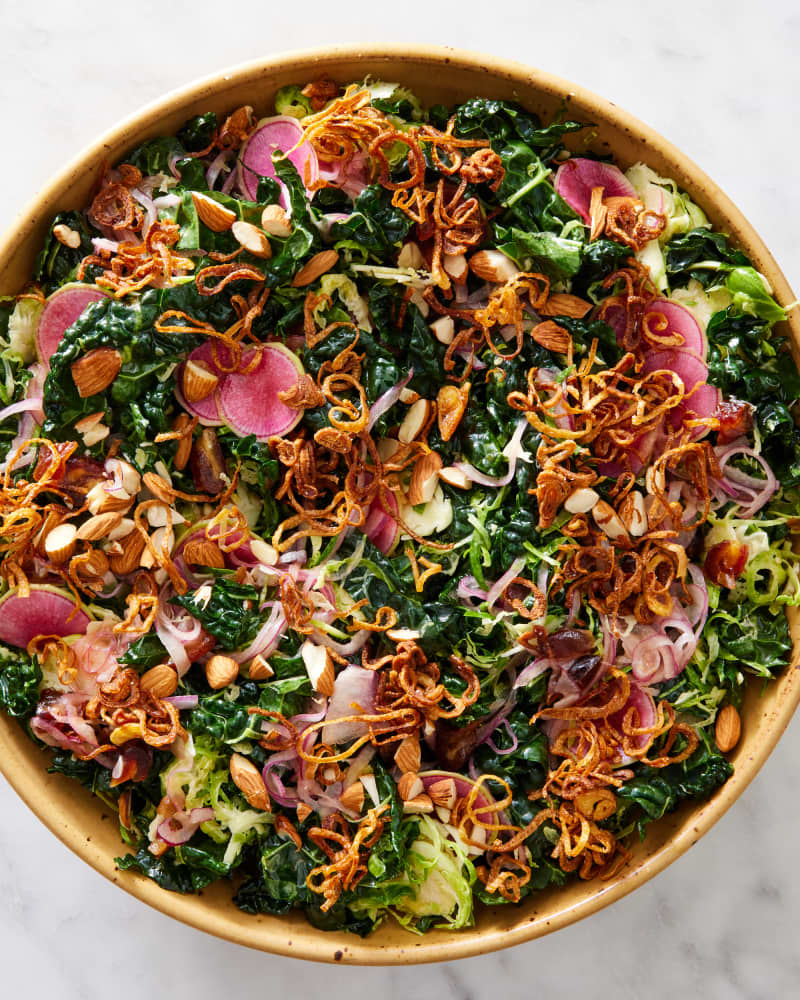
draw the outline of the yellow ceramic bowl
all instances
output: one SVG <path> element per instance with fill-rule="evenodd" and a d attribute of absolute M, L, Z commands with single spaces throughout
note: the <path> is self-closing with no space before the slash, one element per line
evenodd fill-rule
<path fill-rule="evenodd" d="M 265 951 L 323 961 L 340 961 L 355 964 L 403 964 L 459 958 L 503 948 L 548 933 L 584 917 L 622 897 L 667 866 L 697 841 L 727 810 L 759 770 L 785 728 L 800 697 L 800 671 L 788 669 L 760 695 L 761 684 L 752 684 L 743 709 L 743 737 L 732 757 L 736 773 L 710 801 L 678 811 L 652 826 L 645 842 L 635 845 L 633 859 L 618 877 L 608 882 L 572 882 L 565 888 L 535 894 L 522 905 L 478 909 L 474 928 L 458 932 L 435 931 L 418 938 L 389 921 L 368 939 L 316 930 L 298 913 L 280 917 L 246 915 L 233 905 L 230 884 L 222 882 L 193 897 L 169 893 L 142 876 L 117 871 L 113 858 L 124 852 L 114 813 L 63 775 L 47 775 L 48 753 L 37 748 L 14 720 L 0 715 L 0 769 L 25 802 L 62 841 L 107 878 L 154 908 L 207 932 Z M 780 303 L 786 305 L 796 298 L 762 241 L 735 206 L 703 172 L 656 132 L 604 99 L 554 76 L 508 61 L 442 48 L 338 48 L 291 54 L 252 63 L 216 75 L 167 96 L 129 118 L 92 145 L 62 171 L 22 215 L 0 244 L 0 294 L 16 293 L 27 280 L 53 215 L 60 209 L 83 207 L 103 162 L 117 162 L 140 141 L 161 134 L 173 134 L 188 117 L 207 110 L 222 112 L 249 103 L 260 115 L 271 113 L 273 95 L 280 86 L 309 80 L 325 72 L 342 83 L 370 75 L 408 85 L 426 103 L 454 104 L 476 95 L 514 99 L 548 119 L 566 102 L 569 117 L 595 124 L 594 152 L 611 154 L 624 167 L 642 159 L 661 174 L 674 178 L 704 208 L 715 227 L 731 234 L 770 282 Z M 800 319 L 789 321 L 795 348 L 800 348 Z M 793 620 L 796 664 L 800 622 Z"/>

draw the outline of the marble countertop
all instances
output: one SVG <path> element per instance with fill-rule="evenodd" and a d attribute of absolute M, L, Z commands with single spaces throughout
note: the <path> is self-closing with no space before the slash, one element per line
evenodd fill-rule
<path fill-rule="evenodd" d="M 3 47 L 0 75 L 4 156 L 0 160 L 0 228 L 4 228 L 47 178 L 95 136 L 148 101 L 189 80 L 266 53 L 334 43 L 393 41 L 441 43 L 494 53 L 542 67 L 601 93 L 654 126 L 703 167 L 739 205 L 767 242 L 791 282 L 800 286 L 800 246 L 793 228 L 800 134 L 796 128 L 796 96 L 800 89 L 800 14 L 793 0 L 657 3 L 645 0 L 562 0 L 554 5 L 511 0 L 496 6 L 465 0 L 458 5 L 406 0 L 399 18 L 388 5 L 335 5 L 314 0 L 291 6 L 240 0 L 223 21 L 218 6 L 200 2 L 187 7 L 148 0 L 125 6 L 46 0 L 26 5 L 0 0 Z M 516 998 L 567 992 L 578 997 L 794 998 L 800 991 L 800 951 L 795 940 L 800 919 L 800 883 L 794 846 L 800 821 L 800 799 L 790 793 L 800 752 L 800 723 L 795 721 L 751 787 L 716 827 L 667 871 L 616 905 L 555 935 L 486 957 L 417 968 L 387 969 L 330 968 L 264 955 L 205 936 L 166 918 L 113 887 L 60 845 L 0 778 L 0 965 L 4 996 L 20 996 L 33 985 L 38 995 L 80 1000 L 111 994 L 118 1000 L 164 995 L 180 984 L 180 994 L 203 1000 L 216 996 L 323 995 L 329 1000 L 361 995 L 468 1000 L 489 995 Z"/>

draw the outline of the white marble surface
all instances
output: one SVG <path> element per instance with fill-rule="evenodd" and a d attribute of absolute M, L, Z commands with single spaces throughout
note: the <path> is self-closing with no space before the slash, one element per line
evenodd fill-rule
<path fill-rule="evenodd" d="M 333 43 L 383 41 L 450 44 L 516 58 L 582 83 L 637 114 L 684 149 L 733 197 L 762 234 L 795 287 L 800 286 L 800 247 L 796 238 L 798 138 L 796 96 L 800 89 L 800 15 L 793 0 L 678 0 L 656 3 L 646 0 L 581 0 L 436 3 L 426 0 L 364 5 L 303 0 L 288 4 L 240 0 L 235 4 L 139 2 L 128 4 L 0 0 L 2 145 L 0 160 L 0 229 L 63 161 L 122 116 L 175 86 L 212 71 L 271 52 Z M 112 887 L 59 844 L 0 780 L 0 995 L 7 997 L 34 994 L 73 1000 L 111 995 L 117 1000 L 174 993 L 195 998 L 323 994 L 331 1000 L 359 995 L 424 999 L 566 995 L 590 997 L 790 998 L 800 995 L 800 881 L 795 844 L 800 818 L 800 801 L 794 791 L 800 746 L 800 723 L 795 722 L 751 788 L 715 829 L 671 868 L 628 898 L 582 924 L 510 951 L 457 963 L 394 970 L 332 968 L 267 956 L 206 937 L 162 916 Z"/>

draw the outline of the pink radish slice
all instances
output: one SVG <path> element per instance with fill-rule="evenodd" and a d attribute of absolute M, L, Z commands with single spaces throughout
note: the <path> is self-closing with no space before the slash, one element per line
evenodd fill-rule
<path fill-rule="evenodd" d="M 609 721 L 618 731 L 622 732 L 623 723 L 626 715 L 630 709 L 635 708 L 638 714 L 638 720 L 633 720 L 633 728 L 650 728 L 656 723 L 656 710 L 653 698 L 646 690 L 632 681 L 628 700 L 623 708 L 609 717 Z M 636 746 L 640 749 L 646 746 L 650 738 L 646 733 L 632 737 Z"/>
<path fill-rule="evenodd" d="M 597 470 L 601 475 L 616 478 L 629 471 L 637 476 L 649 461 L 653 452 L 657 434 L 654 430 L 644 434 L 638 435 L 626 453 L 627 462 L 602 462 L 597 464 Z"/>
<path fill-rule="evenodd" d="M 588 224 L 592 221 L 589 212 L 592 190 L 597 187 L 603 187 L 603 197 L 636 197 L 635 189 L 616 166 L 585 158 L 572 158 L 559 167 L 555 179 L 555 190 L 583 219 Z"/>
<path fill-rule="evenodd" d="M 703 361 L 695 355 L 676 348 L 648 352 L 645 356 L 642 370 L 645 374 L 660 370 L 672 371 L 680 377 L 688 394 L 698 382 L 705 382 L 708 374 L 707 368 Z"/>
<path fill-rule="evenodd" d="M 16 590 L 9 592 L 0 602 L 0 642 L 19 648 L 26 648 L 31 639 L 39 635 L 68 636 L 85 632 L 90 620 L 89 616 L 76 606 L 72 597 L 53 587 L 32 585 L 28 597 L 21 597 Z"/>
<path fill-rule="evenodd" d="M 279 392 L 291 389 L 296 383 L 303 370 L 299 358 L 281 344 L 273 343 L 260 348 L 261 356 L 255 369 L 249 373 L 229 375 L 222 383 L 219 390 L 221 412 L 231 429 L 240 436 L 255 435 L 258 440 L 265 440 L 273 436 L 281 436 L 291 430 L 301 419 L 303 411 L 286 405 L 278 397 Z M 253 360 L 256 352 L 248 351 L 242 359 L 242 367 L 246 369 Z"/>
<path fill-rule="evenodd" d="M 362 529 L 372 543 L 384 554 L 389 554 L 398 542 L 400 530 L 396 520 L 392 515 L 398 515 L 398 507 L 397 502 L 393 494 L 387 494 L 384 498 L 385 506 L 389 508 L 388 514 L 377 498 L 371 503 Z"/>
<path fill-rule="evenodd" d="M 39 318 L 36 336 L 37 350 L 40 359 L 49 365 L 49 360 L 55 352 L 67 328 L 75 322 L 88 306 L 106 297 L 103 293 L 90 287 L 76 285 L 59 289 L 49 297 Z"/>
<path fill-rule="evenodd" d="M 240 186 L 251 201 L 257 201 L 258 182 L 261 176 L 277 179 L 272 154 L 277 151 L 287 152 L 289 159 L 297 170 L 304 184 L 312 183 L 319 178 L 319 166 L 315 152 L 309 143 L 302 142 L 303 131 L 297 120 L 288 116 L 278 116 L 260 121 L 258 128 L 246 143 L 240 154 L 239 163 Z M 289 207 L 289 199 L 284 185 L 278 181 L 282 188 L 281 203 L 285 209 Z"/>
<path fill-rule="evenodd" d="M 682 305 L 663 298 L 654 300 L 649 306 L 642 322 L 649 325 L 657 337 L 668 337 L 674 333 L 683 338 L 682 342 L 673 346 L 663 348 L 653 345 L 656 350 L 661 349 L 678 350 L 690 353 L 705 361 L 707 354 L 707 341 L 693 314 Z M 659 326 L 665 319 L 667 324 L 665 330 L 660 330 Z"/>

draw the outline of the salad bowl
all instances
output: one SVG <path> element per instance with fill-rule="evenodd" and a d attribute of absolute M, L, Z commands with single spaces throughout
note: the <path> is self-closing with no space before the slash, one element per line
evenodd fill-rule
<path fill-rule="evenodd" d="M 793 609 L 789 618 L 796 650 L 792 663 L 770 686 L 750 685 L 741 711 L 742 738 L 731 757 L 735 773 L 708 802 L 684 806 L 649 827 L 646 839 L 634 845 L 630 862 L 609 881 L 577 881 L 532 895 L 519 906 L 478 907 L 474 927 L 416 936 L 388 921 L 367 938 L 315 929 L 298 912 L 282 916 L 250 915 L 236 908 L 225 885 L 217 883 L 192 896 L 169 893 L 136 873 L 119 870 L 114 860 L 122 851 L 114 812 L 63 776 L 47 773 L 47 759 L 14 720 L 0 714 L 0 770 L 26 803 L 67 846 L 119 887 L 164 913 L 208 933 L 263 951 L 314 960 L 355 964 L 403 964 L 455 959 L 507 947 L 545 934 L 583 918 L 623 897 L 684 853 L 724 814 L 759 770 L 788 723 L 800 697 L 800 679 L 795 668 L 800 627 Z M 211 110 L 221 113 L 241 105 L 252 105 L 257 114 L 267 114 L 277 89 L 326 74 L 341 82 L 371 77 L 398 82 L 414 91 L 425 104 L 454 104 L 476 95 L 516 101 L 547 120 L 566 107 L 570 118 L 593 124 L 590 152 L 610 156 L 624 168 L 644 159 L 657 173 L 674 179 L 704 210 L 715 229 L 726 231 L 767 279 L 777 301 L 784 307 L 795 300 L 791 289 L 763 243 L 738 210 L 704 173 L 662 137 L 607 101 L 554 76 L 504 60 L 442 48 L 342 48 L 285 55 L 244 65 L 201 81 L 165 97 L 115 127 L 61 171 L 22 214 L 0 244 L 0 295 L 16 294 L 25 284 L 55 212 L 85 206 L 103 164 L 120 160 L 130 148 L 153 136 L 174 133 L 188 117 Z M 791 310 L 785 325 L 796 359 L 800 348 L 800 321 Z"/>

